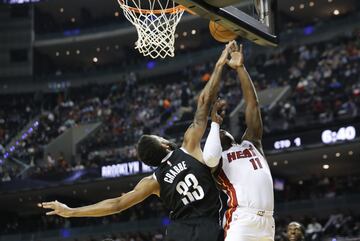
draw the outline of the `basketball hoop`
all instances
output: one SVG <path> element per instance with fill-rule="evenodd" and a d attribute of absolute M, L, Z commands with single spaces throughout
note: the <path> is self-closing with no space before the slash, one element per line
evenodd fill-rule
<path fill-rule="evenodd" d="M 174 57 L 175 31 L 178 24 L 184 12 L 185 7 L 178 5 L 171 0 L 117 0 L 124 13 L 126 18 L 135 26 L 138 34 L 138 39 L 135 44 L 136 49 L 145 56 L 149 56 L 154 59 L 159 57 L 164 58 L 168 56 Z"/>

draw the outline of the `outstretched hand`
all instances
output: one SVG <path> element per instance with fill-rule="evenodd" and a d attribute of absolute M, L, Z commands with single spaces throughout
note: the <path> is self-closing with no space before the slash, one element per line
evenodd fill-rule
<path fill-rule="evenodd" d="M 225 100 L 218 99 L 215 103 L 212 109 L 211 116 L 212 122 L 215 122 L 221 125 L 225 116 L 225 114 L 226 104 L 227 104 Z"/>
<path fill-rule="evenodd" d="M 231 53 L 232 49 L 236 48 L 237 46 L 237 44 L 235 40 L 234 40 L 230 42 L 225 46 L 225 48 L 222 53 L 218 61 L 217 60 L 217 65 L 220 66 L 222 66 L 229 62 L 228 58 L 230 53 Z"/>
<path fill-rule="evenodd" d="M 236 42 L 234 46 L 233 44 L 230 50 L 231 59 L 232 60 L 228 61 L 228 64 L 231 68 L 236 69 L 242 67 L 243 67 L 244 63 L 243 46 L 241 43 L 240 46 L 237 46 Z"/>
<path fill-rule="evenodd" d="M 40 203 L 39 202 L 38 207 L 46 209 L 52 209 L 52 211 L 47 212 L 46 215 L 56 215 L 67 218 L 70 217 L 70 213 L 71 209 L 66 205 L 57 201 L 52 201 L 54 202 L 46 202 Z"/>

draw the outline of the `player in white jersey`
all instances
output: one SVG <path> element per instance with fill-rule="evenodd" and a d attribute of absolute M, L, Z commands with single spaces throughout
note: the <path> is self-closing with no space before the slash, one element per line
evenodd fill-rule
<path fill-rule="evenodd" d="M 244 59 L 241 45 L 240 49 L 236 48 L 231 54 L 231 60 L 227 62 L 229 66 L 237 71 L 241 86 L 245 102 L 245 119 L 247 127 L 240 143 L 236 143 L 232 135 L 226 131 L 220 130 L 220 125 L 222 121 L 222 117 L 219 113 L 224 106 L 224 102 L 217 102 L 213 108 L 211 129 L 204 148 L 204 156 L 214 167 L 218 166 L 219 173 L 217 176 L 218 182 L 228 197 L 228 209 L 225 214 L 224 221 L 225 241 L 274 241 L 275 225 L 273 217 L 274 202 L 273 187 L 273 182 L 269 166 L 264 156 L 261 142 L 263 130 L 259 104 L 255 89 L 249 75 L 244 66 Z"/>

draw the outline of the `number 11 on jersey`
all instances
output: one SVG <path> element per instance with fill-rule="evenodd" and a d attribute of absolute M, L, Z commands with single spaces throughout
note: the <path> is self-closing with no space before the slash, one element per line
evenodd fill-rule
<path fill-rule="evenodd" d="M 261 168 L 259 169 L 263 168 L 261 163 L 259 159 L 257 158 L 253 158 L 255 159 L 250 159 L 250 163 L 251 162 L 254 169 L 254 170 L 258 170 L 256 169 Z"/>

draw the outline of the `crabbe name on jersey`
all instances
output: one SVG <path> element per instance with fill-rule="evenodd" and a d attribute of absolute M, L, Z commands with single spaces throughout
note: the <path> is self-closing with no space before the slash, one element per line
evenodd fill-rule
<path fill-rule="evenodd" d="M 172 184 L 176 176 L 183 171 L 187 169 L 187 167 L 185 161 L 183 161 L 179 163 L 171 168 L 165 175 L 164 181 L 168 183 Z"/>

